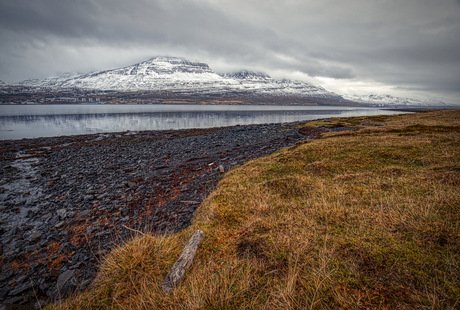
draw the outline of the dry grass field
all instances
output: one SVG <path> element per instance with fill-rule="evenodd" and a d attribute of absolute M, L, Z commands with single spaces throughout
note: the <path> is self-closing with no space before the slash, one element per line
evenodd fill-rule
<path fill-rule="evenodd" d="M 110 253 L 102 264 L 99 276 L 87 290 L 50 307 L 60 309 L 357 309 L 459 309 L 460 302 L 460 110 L 450 110 L 392 116 L 377 116 L 322 120 L 309 123 L 304 126 L 325 127 L 355 126 L 357 130 L 322 134 L 318 139 L 303 143 L 248 163 L 225 174 L 217 188 L 199 208 L 192 226 L 178 234 L 167 236 L 155 236 L 143 233 Z M 203 230 L 206 236 L 190 269 L 172 294 L 162 292 L 161 283 L 189 238 L 197 228 Z"/>

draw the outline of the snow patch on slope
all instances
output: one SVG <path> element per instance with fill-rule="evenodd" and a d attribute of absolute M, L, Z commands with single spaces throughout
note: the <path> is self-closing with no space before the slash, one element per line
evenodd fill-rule
<path fill-rule="evenodd" d="M 443 102 L 436 99 L 428 100 L 424 100 L 413 98 L 408 98 L 398 97 L 390 95 L 380 95 L 371 94 L 367 95 L 343 95 L 344 98 L 352 101 L 368 105 L 377 106 L 396 106 L 400 107 L 413 106 L 437 106 L 441 107 L 444 106 L 448 106 Z"/>

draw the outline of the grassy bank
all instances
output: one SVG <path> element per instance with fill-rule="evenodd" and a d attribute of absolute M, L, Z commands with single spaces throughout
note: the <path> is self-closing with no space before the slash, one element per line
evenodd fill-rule
<path fill-rule="evenodd" d="M 149 309 L 311 309 L 364 308 L 400 309 L 425 308 L 453 309 L 460 306 L 460 211 L 460 110 L 393 116 L 383 116 L 325 120 L 306 124 L 314 127 L 358 126 L 360 130 L 323 134 L 319 139 L 290 148 L 246 164 L 226 174 L 215 191 L 199 209 L 192 227 L 176 235 L 159 237 L 143 234 L 108 255 L 96 280 L 88 290 L 55 306 L 64 309 L 95 308 Z M 203 230 L 206 235 L 192 266 L 174 293 L 166 295 L 159 286 L 190 236 L 197 229 Z"/>

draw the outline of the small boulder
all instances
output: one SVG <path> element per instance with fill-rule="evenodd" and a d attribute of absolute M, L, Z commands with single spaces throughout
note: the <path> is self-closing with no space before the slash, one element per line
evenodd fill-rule
<path fill-rule="evenodd" d="M 35 230 L 36 231 L 33 231 L 29 238 L 30 242 L 35 242 L 39 240 L 42 236 L 42 232 L 41 234 L 40 232 Z"/>
<path fill-rule="evenodd" d="M 138 186 L 136 182 L 130 181 L 127 183 L 127 185 L 130 189 L 135 190 Z"/>

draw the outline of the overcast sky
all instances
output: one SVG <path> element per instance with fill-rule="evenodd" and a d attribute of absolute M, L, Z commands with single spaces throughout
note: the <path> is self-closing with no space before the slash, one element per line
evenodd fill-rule
<path fill-rule="evenodd" d="M 206 62 L 217 73 L 247 69 L 262 71 L 276 78 L 285 77 L 312 82 L 339 93 L 388 93 L 393 95 L 419 97 L 437 97 L 446 102 L 460 104 L 460 0 L 226 0 L 0 0 L 0 80 L 11 83 L 31 78 L 41 78 L 67 72 L 86 72 L 129 65 L 157 56 L 177 56 Z"/>

